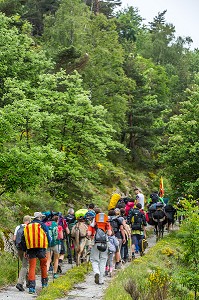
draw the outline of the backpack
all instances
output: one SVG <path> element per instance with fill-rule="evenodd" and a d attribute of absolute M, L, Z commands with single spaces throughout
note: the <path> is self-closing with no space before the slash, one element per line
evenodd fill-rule
<path fill-rule="evenodd" d="M 102 252 L 105 252 L 107 250 L 107 246 L 108 238 L 106 232 L 102 229 L 98 227 L 98 225 L 103 224 L 107 224 L 108 220 L 108 216 L 104 213 L 97 213 L 95 217 L 95 226 L 96 234 L 95 232 L 94 242 L 97 243 L 97 249 Z"/>
<path fill-rule="evenodd" d="M 49 231 L 49 234 L 51 238 L 50 247 L 52 247 L 58 244 L 58 239 L 59 241 L 58 234 L 58 226 L 56 222 L 54 221 L 49 221 L 45 223 L 48 227 Z"/>
<path fill-rule="evenodd" d="M 108 238 L 106 233 L 100 228 L 97 227 L 97 224 L 96 226 L 96 231 L 95 235 L 94 242 L 98 244 L 97 247 L 98 250 L 102 252 L 105 252 L 107 248 L 107 242 Z"/>
<path fill-rule="evenodd" d="M 84 218 L 85 215 L 88 211 L 88 209 L 80 209 L 76 211 L 75 214 L 76 219 L 83 218 Z"/>
<path fill-rule="evenodd" d="M 114 233 L 115 234 L 120 231 L 119 230 L 121 223 L 120 225 L 119 221 L 117 217 L 112 217 L 114 218 L 110 218 L 109 221 L 109 222 L 111 226 L 112 230 Z"/>
<path fill-rule="evenodd" d="M 143 218 L 143 214 L 138 210 L 140 209 L 134 209 L 130 211 L 130 221 L 132 230 L 142 230 Z"/>
<path fill-rule="evenodd" d="M 68 227 L 70 231 L 70 233 L 73 227 L 76 223 L 76 219 L 75 215 L 71 214 L 69 214 L 65 216 L 65 219 L 68 225 Z"/>
<path fill-rule="evenodd" d="M 22 243 L 21 245 L 22 241 L 22 237 L 24 234 L 24 226 L 22 223 L 17 231 L 16 236 L 15 245 L 17 249 L 18 250 L 22 250 Z"/>
<path fill-rule="evenodd" d="M 43 248 L 47 249 L 48 245 L 48 241 L 46 233 L 43 228 L 42 229 L 41 223 L 36 222 L 32 222 L 30 223 L 24 227 L 24 233 L 25 241 L 27 249 L 39 248 Z"/>

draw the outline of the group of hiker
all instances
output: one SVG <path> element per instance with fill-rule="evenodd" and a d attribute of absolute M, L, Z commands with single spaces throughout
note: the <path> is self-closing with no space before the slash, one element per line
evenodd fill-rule
<path fill-rule="evenodd" d="M 77 228 L 79 229 L 78 238 L 87 239 L 87 247 L 94 274 L 94 279 L 95 283 L 100 285 L 104 283 L 105 276 L 112 276 L 113 269 L 120 269 L 122 264 L 135 258 L 135 254 L 138 253 L 142 256 L 147 245 L 146 236 L 147 216 L 144 209 L 144 196 L 139 188 L 135 188 L 135 199 L 117 194 L 113 195 L 108 208 L 108 214 L 103 212 L 91 202 L 86 209 L 80 209 L 75 212 L 73 208 L 69 208 L 66 216 L 59 212 L 48 211 L 46 212 L 35 212 L 33 216 L 24 216 L 23 223 L 16 227 L 14 234 L 14 240 L 22 266 L 20 270 L 16 287 L 20 291 L 25 291 L 24 282 L 29 289 L 29 293 L 34 294 L 36 289 L 35 273 L 36 271 L 36 259 L 38 258 L 40 262 L 42 289 L 48 285 L 48 273 L 52 267 L 53 278 L 56 279 L 62 271 L 62 263 L 64 258 L 67 258 L 70 265 L 77 257 L 75 255 L 76 249 L 73 245 L 75 245 Z M 158 205 L 162 200 L 151 197 L 150 203 L 146 205 L 149 207 L 154 204 Z M 81 235 L 80 228 L 75 225 L 83 223 L 86 225 L 86 233 Z"/>

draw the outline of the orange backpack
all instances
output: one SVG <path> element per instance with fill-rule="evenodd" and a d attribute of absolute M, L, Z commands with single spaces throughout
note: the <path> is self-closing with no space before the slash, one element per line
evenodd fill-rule
<path fill-rule="evenodd" d="M 96 214 L 95 218 L 95 222 L 98 228 L 100 228 L 104 230 L 104 231 L 106 230 L 106 226 L 108 222 L 108 216 L 104 213 L 99 213 L 97 214 Z"/>

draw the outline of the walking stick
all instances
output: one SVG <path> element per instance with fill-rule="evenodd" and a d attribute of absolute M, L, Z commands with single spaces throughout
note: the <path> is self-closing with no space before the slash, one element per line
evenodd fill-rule
<path fill-rule="evenodd" d="M 18 279 L 19 277 L 19 254 L 18 256 Z"/>
<path fill-rule="evenodd" d="M 70 238 L 68 234 L 66 236 L 67 253 L 68 255 L 67 254 L 68 258 L 68 262 L 70 263 L 69 261 L 71 258 L 71 264 L 72 262 L 72 252 L 70 242 Z"/>
<path fill-rule="evenodd" d="M 130 252 L 129 250 L 130 256 L 130 261 L 132 261 L 132 241 L 131 234 L 129 238 L 129 242 Z"/>

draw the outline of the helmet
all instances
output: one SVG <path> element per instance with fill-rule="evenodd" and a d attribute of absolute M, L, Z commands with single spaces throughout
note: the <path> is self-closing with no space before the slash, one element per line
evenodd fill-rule
<path fill-rule="evenodd" d="M 97 249 L 101 252 L 105 252 L 107 248 L 107 243 L 100 243 L 97 245 Z"/>

